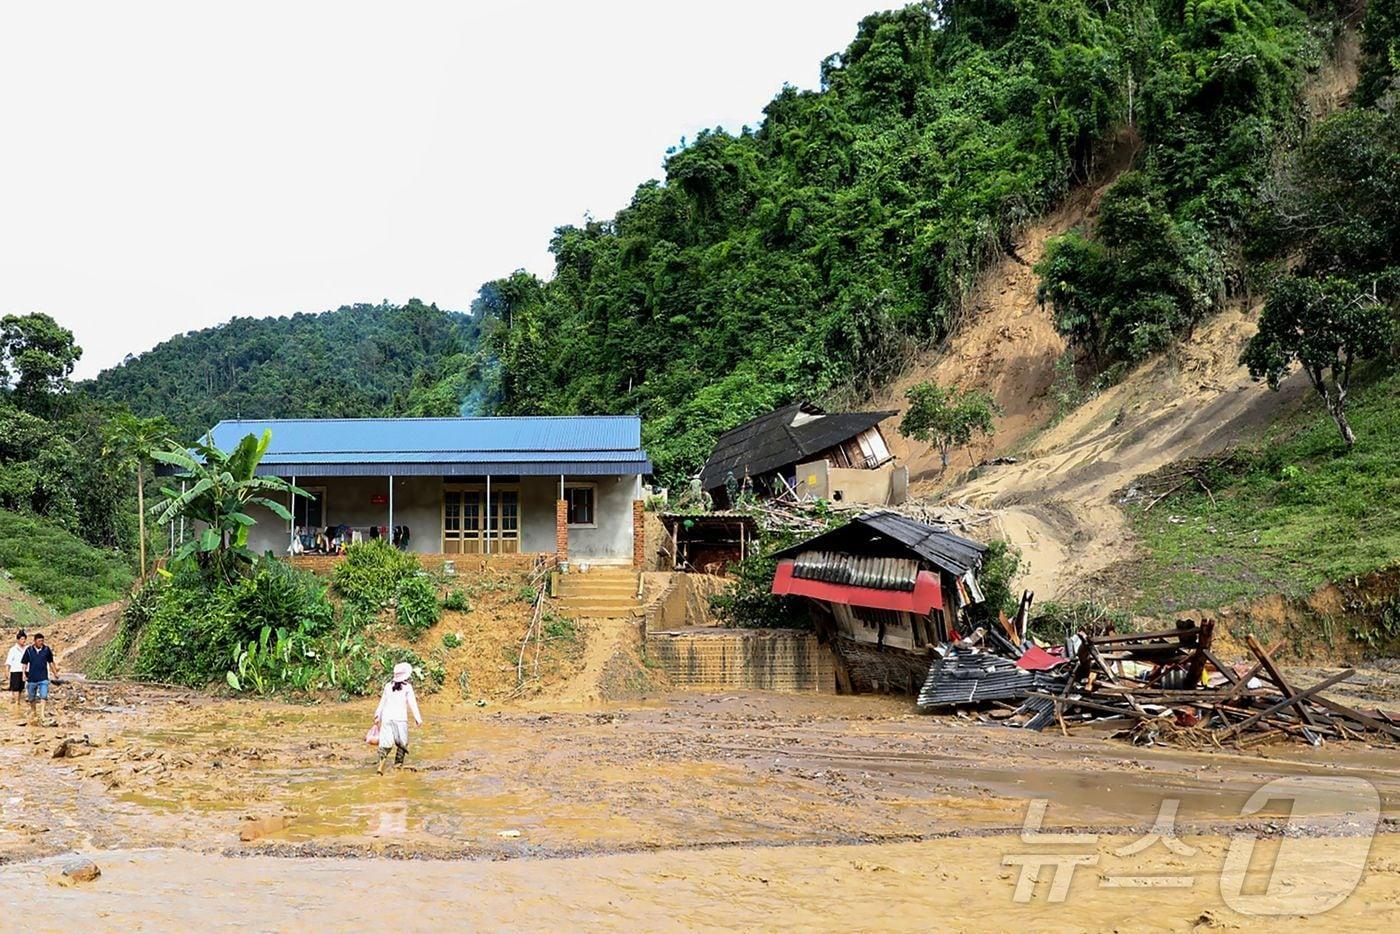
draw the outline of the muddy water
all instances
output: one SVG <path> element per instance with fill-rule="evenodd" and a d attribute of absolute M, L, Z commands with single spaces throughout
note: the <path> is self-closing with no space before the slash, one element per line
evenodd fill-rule
<path fill-rule="evenodd" d="M 1160 845 L 1129 856 L 1120 855 L 1140 842 L 1133 836 L 1105 836 L 1072 849 L 1083 864 L 1073 869 L 1062 901 L 1055 901 L 1048 873 L 1023 902 L 1015 898 L 1020 868 L 1006 863 L 1029 850 L 1011 838 L 984 838 L 857 846 L 741 847 L 498 862 L 242 858 L 168 850 L 116 851 L 98 854 L 104 872 L 99 881 L 55 895 L 48 860 L 0 869 L 9 904 L 45 904 L 34 930 L 83 930 L 116 925 L 154 930 L 246 928 L 276 930 L 387 925 L 399 931 L 499 927 L 558 930 L 561 925 L 643 929 L 767 929 L 854 930 L 893 929 L 1082 931 L 1086 929 L 1185 931 L 1224 927 L 1235 929 L 1395 930 L 1400 923 L 1400 837 L 1380 837 L 1371 848 L 1360 884 L 1340 905 L 1318 915 L 1310 911 L 1347 892 L 1357 844 L 1347 838 L 1288 841 L 1288 856 L 1311 889 L 1304 908 L 1282 917 L 1236 912 L 1222 893 L 1221 872 L 1230 841 L 1216 836 L 1186 836 L 1179 842 L 1190 854 L 1180 857 Z M 1264 843 L 1239 892 L 1264 893 L 1281 847 Z M 1171 886 L 1121 887 L 1113 884 L 1130 873 L 1174 880 Z"/>
<path fill-rule="evenodd" d="M 71 894 L 72 904 L 122 914 L 129 891 L 169 886 L 170 925 L 187 920 L 200 898 L 227 885 L 256 886 L 252 904 L 268 903 L 269 928 L 291 925 L 290 905 L 347 919 L 363 907 L 342 897 L 391 880 L 422 900 L 423 919 L 447 921 L 449 908 L 481 923 L 553 919 L 564 902 L 578 907 L 573 919 L 689 926 L 727 923 L 713 900 L 736 899 L 761 919 L 790 918 L 823 926 L 837 916 L 860 928 L 858 907 L 903 891 L 906 924 L 948 901 L 928 894 L 929 881 L 1007 888 L 998 854 L 1015 841 L 1030 798 L 1047 800 L 1044 827 L 1139 833 L 1152 824 L 1165 797 L 1177 801 L 1177 828 L 1207 836 L 1237 828 L 1245 799 L 1272 778 L 1301 775 L 1348 776 L 1373 782 L 1392 821 L 1400 814 L 1400 753 L 1361 746 L 1281 746 L 1243 754 L 1200 754 L 1130 747 L 1090 734 L 1040 735 L 954 718 L 922 717 L 888 698 L 679 693 L 650 703 L 593 710 L 454 707 L 428 697 L 406 771 L 374 775 L 374 750 L 362 743 L 371 705 L 303 707 L 166 695 L 118 687 L 60 707 L 60 729 L 38 732 L 0 724 L 0 871 L 22 889 L 47 877 L 44 859 L 71 849 L 92 852 L 111 867 L 96 886 Z M 1322 802 L 1312 834 L 1348 833 L 1347 801 Z M 86 734 L 94 745 L 79 758 L 51 758 L 59 738 Z M 1280 821 L 1288 802 L 1280 801 L 1248 819 L 1252 828 Z M 806 901 L 828 888 L 840 911 L 828 917 Z M 1082 895 L 1113 918 L 1120 909 L 1090 890 Z M 1398 871 L 1394 856 L 1376 865 L 1382 876 Z M 259 821 L 256 840 L 240 841 L 252 818 Z M 436 857 L 428 862 L 377 859 L 384 856 Z M 870 875 L 853 864 L 888 866 Z"/>

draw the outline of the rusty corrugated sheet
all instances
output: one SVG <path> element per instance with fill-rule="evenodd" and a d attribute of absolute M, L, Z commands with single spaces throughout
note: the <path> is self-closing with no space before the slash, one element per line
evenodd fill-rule
<path fill-rule="evenodd" d="M 914 559 L 894 557 L 871 557 L 836 552 L 816 550 L 799 553 L 794 560 L 794 577 L 876 589 L 910 591 L 914 589 L 919 570 L 919 562 Z"/>

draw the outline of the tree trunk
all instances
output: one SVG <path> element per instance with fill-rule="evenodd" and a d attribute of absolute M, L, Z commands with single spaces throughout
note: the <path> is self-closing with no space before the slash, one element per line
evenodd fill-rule
<path fill-rule="evenodd" d="M 1328 410 L 1337 426 L 1342 438 L 1349 449 L 1353 447 L 1356 441 L 1354 433 L 1346 417 L 1343 406 L 1340 400 L 1336 404 L 1328 404 Z"/>
<path fill-rule="evenodd" d="M 137 492 L 138 500 L 138 532 L 139 538 L 138 547 L 140 567 L 139 579 L 144 582 L 146 574 L 146 544 L 144 498 L 144 476 L 143 467 L 138 461 L 137 470 L 138 488 Z"/>
<path fill-rule="evenodd" d="M 949 464 L 950 450 L 950 445 L 945 443 L 940 445 L 940 452 L 942 469 L 946 470 Z"/>

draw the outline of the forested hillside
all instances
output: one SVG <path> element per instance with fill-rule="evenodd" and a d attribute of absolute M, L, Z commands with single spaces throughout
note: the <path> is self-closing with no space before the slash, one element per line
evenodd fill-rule
<path fill-rule="evenodd" d="M 717 433 L 777 403 L 805 396 L 840 399 L 888 377 L 912 349 L 947 334 L 975 277 L 989 257 L 1009 250 L 1017 229 L 1052 206 L 1094 167 L 1097 148 L 1114 132 L 1131 127 L 1144 144 L 1135 165 L 1107 195 L 1098 230 L 1072 233 L 1055 245 L 1037 273 L 1083 366 L 1100 372 L 1159 350 L 1252 280 L 1244 248 L 1271 229 L 1262 190 L 1278 155 L 1301 139 L 1306 125 L 1302 94 L 1347 18 L 1359 15 L 1351 4 L 1281 0 L 1054 0 L 942 0 L 868 16 L 848 49 L 824 61 L 820 91 L 785 89 L 769 104 L 760 127 L 703 133 L 667 154 L 664 181 L 646 182 L 614 219 L 560 227 L 551 243 L 557 270 L 547 282 L 520 272 L 492 285 L 503 327 L 495 337 L 504 369 L 504 412 L 641 412 L 649 449 L 664 480 L 674 482 L 701 463 Z M 1393 47 L 1383 1 L 1368 39 L 1367 79 L 1386 88 Z"/>
<path fill-rule="evenodd" d="M 84 388 L 101 401 L 124 404 L 139 416 L 165 416 L 183 438 L 191 439 L 225 417 L 348 417 L 392 414 L 454 415 L 475 401 L 475 382 L 460 375 L 474 373 L 477 329 L 474 317 L 414 300 L 402 306 L 388 304 L 347 306 L 334 311 L 270 318 L 235 318 L 225 324 L 177 336 L 101 374 Z M 456 377 L 447 391 L 433 391 L 441 378 Z"/>

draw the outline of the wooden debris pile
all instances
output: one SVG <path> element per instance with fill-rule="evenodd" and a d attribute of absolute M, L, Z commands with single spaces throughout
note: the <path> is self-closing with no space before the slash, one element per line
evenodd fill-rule
<path fill-rule="evenodd" d="M 1282 645 L 1266 650 L 1251 636 L 1247 644 L 1256 661 L 1252 666 L 1230 667 L 1211 652 L 1214 621 L 1182 621 L 1174 630 L 1126 635 L 1075 635 L 1064 648 L 1045 649 L 1027 638 L 1019 620 L 1002 633 L 979 631 L 967 640 L 942 647 L 920 695 L 920 708 L 931 709 L 991 702 L 991 716 L 1015 726 L 1038 730 L 1057 725 L 1065 735 L 1075 725 L 1121 721 L 1124 728 L 1113 734 L 1139 744 L 1168 743 L 1193 747 L 1245 746 L 1280 738 L 1298 738 L 1317 746 L 1327 740 L 1400 740 L 1400 718 L 1379 710 L 1359 710 L 1339 703 L 1322 693 L 1354 674 L 1350 668 L 1301 690 L 1286 679 L 1272 658 Z"/>

